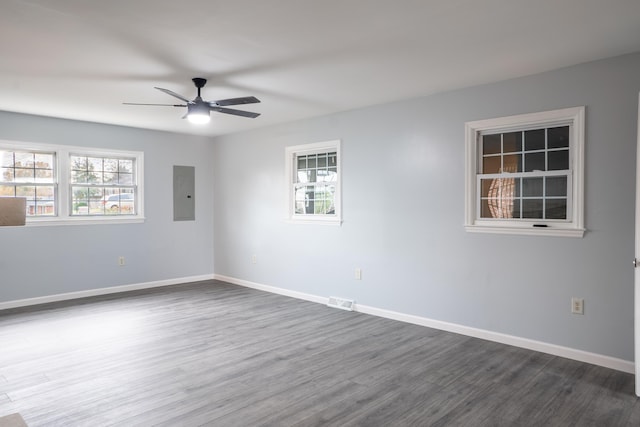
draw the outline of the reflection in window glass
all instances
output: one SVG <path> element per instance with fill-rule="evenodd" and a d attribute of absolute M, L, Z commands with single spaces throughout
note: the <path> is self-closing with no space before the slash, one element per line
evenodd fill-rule
<path fill-rule="evenodd" d="M 480 218 L 545 219 L 567 219 L 567 204 L 569 165 L 569 126 L 560 126 L 551 128 L 529 129 L 521 131 L 481 135 L 480 144 L 481 162 L 480 185 Z M 490 174 L 499 176 L 492 179 L 486 179 L 481 176 Z"/>

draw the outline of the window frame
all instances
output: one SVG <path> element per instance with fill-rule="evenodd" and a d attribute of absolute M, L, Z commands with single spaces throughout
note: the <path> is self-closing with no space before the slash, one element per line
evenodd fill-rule
<path fill-rule="evenodd" d="M 286 221 L 304 224 L 315 224 L 338 225 L 342 224 L 341 193 L 341 186 L 342 180 L 341 163 L 340 140 L 332 140 L 328 141 L 285 147 L 285 166 L 287 205 Z M 336 167 L 337 179 L 335 183 L 334 208 L 334 214 L 295 214 L 295 189 L 297 182 L 297 160 L 298 156 L 326 153 L 336 151 Z"/>
<path fill-rule="evenodd" d="M 584 166 L 585 106 L 575 107 L 525 114 L 467 122 L 465 126 L 465 226 L 466 232 L 526 235 L 575 237 L 583 237 L 585 231 L 584 224 Z M 495 219 L 480 218 L 480 192 L 478 176 L 481 169 L 479 153 L 480 137 L 484 134 L 550 128 L 567 124 L 570 126 L 569 149 L 569 167 L 567 203 L 567 220 Z M 537 176 L 548 176 L 550 171 L 541 171 Z"/>
<path fill-rule="evenodd" d="M 36 154 L 45 155 L 51 155 L 52 159 L 51 168 L 51 182 L 38 182 L 36 175 L 36 171 L 41 168 L 37 168 L 35 162 L 33 169 L 35 178 L 31 181 L 16 181 L 15 175 L 18 169 L 26 169 L 23 167 L 17 167 L 15 164 L 11 167 L 2 169 L 13 169 L 14 177 L 14 181 L 4 181 L 0 176 L 0 183 L 5 186 L 10 186 L 14 187 L 14 197 L 25 197 L 17 195 L 19 187 L 36 187 L 36 195 L 37 193 L 37 187 L 52 187 L 53 197 L 54 202 L 52 214 L 32 215 L 27 216 L 27 218 L 45 217 L 50 218 L 57 216 L 58 208 L 55 202 L 58 198 L 58 170 L 57 153 L 51 150 L 35 149 L 29 149 L 13 147 L 6 145 L 0 145 L 0 149 L 15 153 L 27 153 L 35 156 Z M 34 201 L 34 210 L 37 210 L 38 202 Z M 2 196 L 5 197 L 12 197 L 10 196 Z M 30 202 L 27 199 L 27 204 Z"/>
<path fill-rule="evenodd" d="M 54 144 L 21 142 L 0 140 L 0 149 L 19 151 L 50 152 L 55 154 L 55 183 L 56 191 L 55 216 L 30 216 L 26 218 L 26 226 L 40 226 L 113 224 L 141 223 L 145 221 L 144 212 L 144 153 L 139 151 L 108 149 Z M 136 188 L 137 209 L 135 214 L 127 215 L 120 215 L 88 216 L 72 215 L 72 206 L 70 156 L 79 154 L 85 156 L 89 156 L 113 158 L 131 158 L 135 160 L 134 176 Z"/>

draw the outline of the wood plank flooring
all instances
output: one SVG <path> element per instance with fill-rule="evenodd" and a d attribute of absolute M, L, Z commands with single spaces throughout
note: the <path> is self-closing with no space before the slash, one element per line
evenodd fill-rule
<path fill-rule="evenodd" d="M 207 281 L 0 312 L 0 416 L 19 412 L 29 426 L 471 426 L 640 426 L 640 404 L 635 396 L 633 375 L 540 353 L 358 313 L 344 311 L 216 281 Z"/>

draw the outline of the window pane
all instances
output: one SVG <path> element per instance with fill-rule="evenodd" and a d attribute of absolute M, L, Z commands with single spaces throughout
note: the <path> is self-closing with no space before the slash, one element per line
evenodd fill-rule
<path fill-rule="evenodd" d="M 335 152 L 329 152 L 328 155 L 328 164 L 330 167 L 334 167 L 337 166 L 337 153 Z"/>
<path fill-rule="evenodd" d="M 36 181 L 39 182 L 53 182 L 53 171 L 49 169 L 36 169 Z"/>
<path fill-rule="evenodd" d="M 116 159 L 112 159 L 106 158 L 104 159 L 103 160 L 103 170 L 106 172 L 117 172 L 118 170 L 118 160 Z"/>
<path fill-rule="evenodd" d="M 14 155 L 13 151 L 1 151 L 0 149 L 0 166 L 5 167 L 13 167 L 14 165 Z"/>
<path fill-rule="evenodd" d="M 299 156 L 298 159 L 298 164 L 297 168 L 300 169 L 305 169 L 306 167 L 306 156 Z"/>
<path fill-rule="evenodd" d="M 522 199 L 522 218 L 533 219 L 543 219 L 543 203 L 542 199 Z"/>
<path fill-rule="evenodd" d="M 73 170 L 71 173 L 71 182 L 74 183 L 86 183 L 87 181 L 88 174 L 84 171 Z"/>
<path fill-rule="evenodd" d="M 482 197 L 493 198 L 504 198 L 511 199 L 519 194 L 519 178 L 497 178 L 495 179 L 481 179 L 481 187 Z"/>
<path fill-rule="evenodd" d="M 523 197 L 543 197 L 543 178 L 523 178 Z"/>
<path fill-rule="evenodd" d="M 315 187 L 314 214 L 328 215 L 335 213 L 334 199 L 335 189 L 335 185 L 319 185 Z"/>
<path fill-rule="evenodd" d="M 337 175 L 335 172 L 326 170 L 318 170 L 317 173 L 317 181 L 320 182 L 329 182 L 336 181 L 337 179 Z"/>
<path fill-rule="evenodd" d="M 118 181 L 118 173 L 106 172 L 103 174 L 103 182 L 106 184 L 110 184 L 117 183 Z"/>
<path fill-rule="evenodd" d="M 34 215 L 43 216 L 51 216 L 55 215 L 55 191 L 53 186 L 36 186 L 35 189 L 35 198 L 32 202 Z M 28 200 L 27 205 L 30 206 L 30 202 Z"/>
<path fill-rule="evenodd" d="M 75 156 L 71 156 L 70 158 L 71 162 L 71 169 L 74 170 L 88 171 L 88 167 L 87 158 L 85 157 Z"/>
<path fill-rule="evenodd" d="M 525 165 L 524 172 L 539 171 L 545 171 L 545 152 L 536 152 L 534 153 L 529 153 L 525 154 Z"/>
<path fill-rule="evenodd" d="M 481 218 L 493 218 L 491 211 L 489 208 L 489 200 L 485 199 L 481 199 Z"/>
<path fill-rule="evenodd" d="M 546 201 L 545 218 L 550 219 L 567 219 L 567 199 L 547 199 Z"/>
<path fill-rule="evenodd" d="M 489 197 L 490 192 L 493 185 L 494 179 L 481 179 L 481 198 L 485 198 Z"/>
<path fill-rule="evenodd" d="M 522 154 L 513 154 L 511 155 L 505 155 L 503 159 L 503 172 L 513 173 L 522 171 Z"/>
<path fill-rule="evenodd" d="M 565 197 L 567 196 L 567 176 L 560 176 L 556 177 L 546 177 L 546 197 L 552 197 L 556 196 Z"/>
<path fill-rule="evenodd" d="M 325 154 L 319 154 L 317 157 L 317 164 L 318 168 L 326 168 L 327 164 L 327 155 Z"/>
<path fill-rule="evenodd" d="M 518 219 L 522 218 L 521 217 L 521 207 L 522 199 L 521 199 L 517 198 L 519 199 L 514 199 L 513 208 L 513 218 Z"/>
<path fill-rule="evenodd" d="M 548 151 L 548 158 L 549 164 L 548 170 L 569 170 L 569 150 L 561 150 L 559 151 Z"/>
<path fill-rule="evenodd" d="M 507 197 L 495 198 L 483 199 L 481 202 L 481 214 L 483 218 L 514 218 L 514 205 L 518 204 L 519 200 Z"/>
<path fill-rule="evenodd" d="M 74 203 L 77 202 L 88 202 L 89 196 L 89 188 L 87 187 L 72 187 L 72 199 Z"/>
<path fill-rule="evenodd" d="M 309 182 L 309 176 L 308 171 L 300 170 L 298 170 L 297 175 L 297 182 L 300 183 L 305 183 Z"/>
<path fill-rule="evenodd" d="M 483 164 L 482 173 L 485 174 L 501 173 L 501 156 L 492 156 L 490 157 L 483 157 Z"/>
<path fill-rule="evenodd" d="M 93 171 L 102 172 L 103 168 L 103 159 L 101 158 L 97 158 L 89 157 L 87 158 L 88 164 L 88 169 L 89 171 Z"/>
<path fill-rule="evenodd" d="M 545 150 L 545 129 L 537 129 L 535 130 L 530 130 L 525 132 L 525 151 L 540 150 Z"/>
<path fill-rule="evenodd" d="M 0 170 L 1 176 L 0 180 L 4 181 L 5 182 L 13 182 L 14 180 L 14 169 L 12 168 L 1 168 Z"/>
<path fill-rule="evenodd" d="M 118 179 L 118 183 L 126 185 L 133 184 L 133 174 L 129 173 L 120 173 Z"/>
<path fill-rule="evenodd" d="M 511 152 L 522 151 L 522 132 L 512 132 L 503 134 L 503 152 L 506 153 Z"/>
<path fill-rule="evenodd" d="M 118 168 L 119 172 L 124 173 L 132 173 L 133 171 L 133 160 L 128 160 L 121 159 L 118 163 Z"/>
<path fill-rule="evenodd" d="M 316 168 L 316 155 L 310 155 L 308 156 L 307 157 L 307 168 Z"/>
<path fill-rule="evenodd" d="M 16 152 L 15 155 L 15 166 L 18 167 L 24 167 L 33 168 L 34 166 L 34 154 L 32 153 Z"/>
<path fill-rule="evenodd" d="M 15 181 L 18 182 L 34 182 L 35 180 L 35 169 L 31 168 L 30 169 L 22 168 L 16 168 L 15 171 Z"/>
<path fill-rule="evenodd" d="M 0 196 L 14 197 L 15 195 L 15 187 L 13 186 L 4 185 L 0 185 Z"/>
<path fill-rule="evenodd" d="M 16 186 L 16 196 L 19 197 L 25 197 L 29 200 L 33 200 L 35 197 L 35 186 Z"/>
<path fill-rule="evenodd" d="M 548 149 L 559 148 L 569 148 L 569 126 L 562 126 L 564 127 L 548 128 Z"/>
<path fill-rule="evenodd" d="M 482 135 L 482 153 L 486 155 L 487 154 L 496 154 L 501 153 L 501 134 L 496 134 L 492 135 Z"/>
<path fill-rule="evenodd" d="M 54 158 L 53 154 L 47 153 L 36 153 L 35 156 L 36 168 L 45 169 L 53 169 L 54 161 L 53 163 L 53 158 Z"/>

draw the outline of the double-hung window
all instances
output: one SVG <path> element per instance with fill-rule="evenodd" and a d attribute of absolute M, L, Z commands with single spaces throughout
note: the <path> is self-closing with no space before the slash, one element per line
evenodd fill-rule
<path fill-rule="evenodd" d="M 25 197 L 26 203 L 27 225 L 88 224 L 122 222 L 140 222 L 144 219 L 143 212 L 143 152 L 99 149 L 43 144 L 19 143 L 7 141 L 0 141 L 0 197 Z"/>
<path fill-rule="evenodd" d="M 56 204 L 57 198 L 56 153 L 51 151 L 24 150 L 14 149 L 4 149 L 0 146 L 0 197 L 26 197 L 26 215 L 30 217 L 57 216 Z"/>
<path fill-rule="evenodd" d="M 287 190 L 288 194 L 288 218 L 293 221 L 315 223 L 319 222 L 340 224 L 341 217 L 340 194 L 340 140 L 288 147 L 286 149 Z"/>
<path fill-rule="evenodd" d="M 467 180 L 466 215 L 466 230 L 474 232 L 556 235 L 580 237 L 584 234 L 583 221 L 583 156 L 584 134 L 584 107 L 580 107 L 466 123 Z"/>
<path fill-rule="evenodd" d="M 70 193 L 72 197 L 72 204 L 71 215 L 100 215 L 135 215 L 137 211 L 136 200 L 137 181 L 135 173 L 136 161 L 135 157 L 115 157 L 114 155 L 104 156 L 73 153 L 70 157 Z"/>

